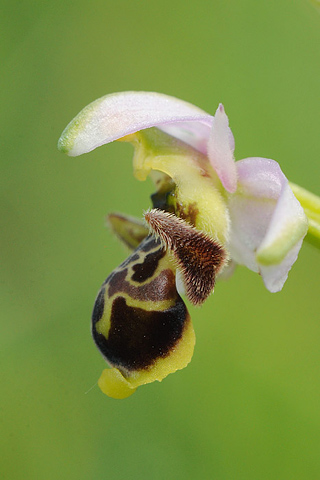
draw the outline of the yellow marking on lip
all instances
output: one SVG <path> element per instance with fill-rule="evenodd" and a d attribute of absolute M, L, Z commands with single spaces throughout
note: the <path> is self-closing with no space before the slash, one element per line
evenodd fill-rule
<path fill-rule="evenodd" d="M 96 331 L 108 339 L 108 335 L 111 325 L 112 304 L 115 299 L 120 296 L 125 298 L 127 305 L 131 307 L 137 307 L 149 311 L 163 311 L 169 309 L 176 300 L 177 294 L 173 296 L 173 298 L 162 300 L 160 299 L 156 301 L 148 300 L 142 300 L 131 297 L 128 293 L 120 291 L 115 292 L 110 298 L 109 293 L 109 285 L 105 283 L 104 306 L 103 315 L 95 325 Z M 159 245 L 155 250 L 144 252 L 139 251 L 139 259 L 127 265 L 128 266 L 115 269 L 115 273 L 120 272 L 126 269 L 128 270 L 125 280 L 134 287 L 143 287 L 159 276 L 164 270 L 170 269 L 175 273 L 176 269 L 174 265 L 171 253 L 166 252 L 165 256 L 159 260 L 157 268 L 152 277 L 149 278 L 144 282 L 140 284 L 131 280 L 131 275 L 134 273 L 132 268 L 135 264 L 142 263 L 143 259 L 150 253 L 159 249 Z"/>
<path fill-rule="evenodd" d="M 173 299 L 156 301 L 157 302 L 149 301 L 145 301 L 134 299 L 126 293 L 121 292 L 114 295 L 111 299 L 107 298 L 105 301 L 105 306 L 103 314 L 101 318 L 95 325 L 96 331 L 101 334 L 107 339 L 111 325 L 111 314 L 113 302 L 117 297 L 123 297 L 126 301 L 128 307 L 140 308 L 147 311 L 163 311 L 169 309 L 176 300 L 177 296 Z"/>
<path fill-rule="evenodd" d="M 105 369 L 99 379 L 98 384 L 103 393 L 113 398 L 119 399 L 123 399 L 128 397 L 134 393 L 137 387 L 149 383 L 156 381 L 161 381 L 168 375 L 186 367 L 191 360 L 193 354 L 195 342 L 195 335 L 190 317 L 188 314 L 181 339 L 177 343 L 169 354 L 163 358 L 158 358 L 152 366 L 147 370 L 140 370 L 133 372 L 126 376 L 120 372 L 117 368 Z"/>

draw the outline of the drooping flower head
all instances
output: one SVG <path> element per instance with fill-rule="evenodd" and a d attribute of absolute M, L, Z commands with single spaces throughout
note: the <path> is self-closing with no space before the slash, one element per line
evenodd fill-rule
<path fill-rule="evenodd" d="M 176 286 L 181 283 L 189 301 L 195 305 L 203 303 L 214 288 L 216 276 L 236 263 L 244 265 L 261 275 L 267 289 L 273 292 L 281 290 L 291 267 L 295 261 L 307 230 L 307 219 L 278 164 L 273 160 L 257 157 L 248 158 L 234 162 L 234 140 L 223 105 L 219 105 L 214 117 L 186 102 L 162 94 L 141 92 L 125 92 L 102 97 L 84 108 L 65 129 L 59 141 L 59 149 L 73 156 L 89 152 L 99 146 L 117 140 L 131 142 L 135 149 L 133 162 L 135 178 L 144 180 L 151 175 L 157 191 L 152 195 L 153 209 L 145 213 L 145 224 L 128 217 L 114 214 L 108 217 L 112 228 L 121 240 L 134 251 L 105 281 L 98 295 L 93 313 L 92 330 L 96 344 L 112 368 L 104 371 L 99 381 L 102 391 L 116 398 L 123 398 L 131 394 L 138 385 L 162 379 L 170 373 L 184 367 L 191 360 L 194 344 L 194 334 L 189 314 Z"/>

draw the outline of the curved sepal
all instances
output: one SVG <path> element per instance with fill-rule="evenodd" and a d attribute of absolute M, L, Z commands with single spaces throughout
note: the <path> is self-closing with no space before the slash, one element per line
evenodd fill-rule
<path fill-rule="evenodd" d="M 229 208 L 231 220 L 231 230 L 229 247 L 232 258 L 238 263 L 243 264 L 252 270 L 260 273 L 267 288 L 272 292 L 280 291 L 295 260 L 308 227 L 307 219 L 300 204 L 293 194 L 286 178 L 276 161 L 263 158 L 247 158 L 236 163 L 238 172 L 239 185 L 236 193 L 229 196 Z"/>
<path fill-rule="evenodd" d="M 71 156 L 76 156 L 91 151 L 100 146 L 141 130 L 155 126 L 163 126 L 167 124 L 179 124 L 179 122 L 192 122 L 188 131 L 188 137 L 196 143 L 199 136 L 203 137 L 202 130 L 199 134 L 198 123 L 206 125 L 205 129 L 209 130 L 212 122 L 212 116 L 195 106 L 182 100 L 163 94 L 151 92 L 134 92 L 129 91 L 107 95 L 98 99 L 87 106 L 67 125 L 60 138 L 58 144 L 58 149 Z M 182 136 L 184 128 L 177 126 Z"/>

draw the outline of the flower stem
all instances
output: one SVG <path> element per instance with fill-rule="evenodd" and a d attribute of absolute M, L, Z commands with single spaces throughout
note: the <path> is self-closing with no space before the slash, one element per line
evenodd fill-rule
<path fill-rule="evenodd" d="M 312 244 L 320 249 L 320 197 L 297 185 L 293 183 L 289 182 L 292 190 L 297 199 L 298 199 L 304 210 L 309 222 L 308 232 L 305 240 Z"/>

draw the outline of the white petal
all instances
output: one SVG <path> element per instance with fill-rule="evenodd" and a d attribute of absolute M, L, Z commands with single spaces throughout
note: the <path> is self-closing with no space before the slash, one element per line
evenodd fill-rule
<path fill-rule="evenodd" d="M 228 192 L 233 193 L 236 191 L 237 185 L 237 172 L 234 160 L 233 151 L 234 153 L 234 139 L 229 124 L 228 118 L 225 112 L 222 104 L 220 104 L 215 115 L 208 145 L 208 156 L 211 163 L 218 175 L 224 187 Z"/>
<path fill-rule="evenodd" d="M 207 156 L 207 150 L 209 135 L 210 137 L 211 126 L 209 126 L 209 121 L 213 122 L 213 117 L 208 118 L 208 123 L 204 123 L 188 121 L 182 121 L 178 123 L 168 124 L 162 125 L 158 127 L 166 133 L 177 138 L 182 141 L 190 145 L 197 150 L 203 154 Z"/>
<path fill-rule="evenodd" d="M 176 98 L 162 94 L 150 92 L 123 92 L 104 96 L 87 106 L 71 121 L 62 134 L 58 144 L 58 148 L 69 155 L 74 156 L 86 153 L 102 145 L 143 129 L 155 126 L 159 127 L 168 124 L 177 124 L 175 128 L 179 130 L 179 123 L 183 121 L 182 130 L 185 129 L 186 122 L 192 122 L 197 128 L 190 127 L 191 135 L 194 129 L 195 143 L 197 143 L 198 129 L 197 123 L 203 124 L 208 136 L 213 117 L 197 107 L 189 103 Z"/>
<path fill-rule="evenodd" d="M 267 289 L 271 292 L 277 292 L 281 290 L 284 284 L 287 279 L 289 271 L 296 260 L 303 241 L 302 238 L 289 252 L 285 258 L 280 264 L 267 266 L 260 265 L 260 272 L 264 283 Z"/>
<path fill-rule="evenodd" d="M 295 261 L 304 236 L 307 231 L 307 219 L 301 206 L 289 187 L 288 182 L 277 163 L 272 160 L 261 158 L 250 158 L 236 162 L 239 182 L 237 193 L 229 196 L 229 205 L 231 221 L 231 231 L 229 248 L 232 258 L 238 263 L 243 264 L 253 271 L 260 272 L 267 288 L 271 291 L 277 291 L 281 289 L 287 277 L 288 272 Z"/>

